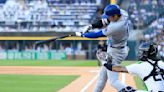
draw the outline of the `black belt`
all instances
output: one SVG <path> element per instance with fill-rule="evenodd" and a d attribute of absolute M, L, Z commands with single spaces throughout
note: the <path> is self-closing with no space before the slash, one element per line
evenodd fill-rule
<path fill-rule="evenodd" d="M 112 46 L 109 47 L 120 49 L 123 49 L 125 46 L 116 47 Z"/>

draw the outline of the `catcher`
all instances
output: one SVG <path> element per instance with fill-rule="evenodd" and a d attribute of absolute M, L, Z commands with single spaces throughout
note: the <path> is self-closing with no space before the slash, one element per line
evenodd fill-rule
<path fill-rule="evenodd" d="M 157 46 L 153 43 L 148 42 L 141 44 L 139 47 L 139 60 L 143 61 L 142 62 L 134 64 L 129 65 L 125 67 L 117 65 L 113 65 L 110 63 L 111 59 L 108 55 L 107 53 L 103 52 L 98 52 L 97 55 L 98 58 L 101 62 L 108 70 L 118 72 L 122 72 L 136 74 L 143 80 L 147 88 L 148 92 L 164 92 L 164 62 L 157 58 Z M 124 89 L 121 91 L 119 92 L 144 92 L 142 91 L 136 91 L 132 88 L 128 88 L 130 89 Z M 106 62 L 107 61 L 109 62 Z"/>

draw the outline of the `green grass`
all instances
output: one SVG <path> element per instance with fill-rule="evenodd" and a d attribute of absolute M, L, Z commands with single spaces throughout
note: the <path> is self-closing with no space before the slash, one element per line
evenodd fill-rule
<path fill-rule="evenodd" d="M 124 66 L 125 66 L 135 63 L 134 61 L 125 61 L 120 64 Z"/>
<path fill-rule="evenodd" d="M 95 60 L 0 60 L 0 66 L 97 66 L 97 61 Z M 126 62 L 122 62 L 122 66 L 123 64 L 124 66 L 130 64 L 134 63 L 135 62 L 127 61 Z"/>
<path fill-rule="evenodd" d="M 56 92 L 60 89 L 69 84 L 69 83 L 74 80 L 79 76 L 67 76 L 63 75 L 65 76 L 44 75 L 8 75 L 4 74 L 6 75 L 0 75 L 0 92 Z"/>
<path fill-rule="evenodd" d="M 81 66 L 79 67 L 84 66 L 97 66 L 97 64 L 96 60 L 0 60 L 0 66 Z M 134 78 L 136 82 L 136 85 L 138 89 L 145 89 L 145 86 L 144 88 L 142 80 L 138 77 L 135 76 Z M 123 67 L 124 66 L 134 63 L 135 62 L 127 61 L 126 62 L 122 62 Z"/>
<path fill-rule="evenodd" d="M 95 60 L 0 60 L 0 66 L 96 66 L 97 64 L 98 63 L 93 61 Z"/>
<path fill-rule="evenodd" d="M 145 85 L 141 79 L 137 76 L 134 76 L 134 78 L 137 88 L 141 90 L 145 90 L 146 91 L 147 90 Z"/>

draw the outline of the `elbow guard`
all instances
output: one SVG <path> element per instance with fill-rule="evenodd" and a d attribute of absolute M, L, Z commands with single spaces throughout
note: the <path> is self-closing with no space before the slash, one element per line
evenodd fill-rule
<path fill-rule="evenodd" d="M 101 19 L 102 21 L 103 26 L 106 26 L 111 22 L 107 19 Z"/>
<path fill-rule="evenodd" d="M 101 27 L 106 26 L 110 23 L 108 19 L 102 19 L 92 24 L 92 28 L 103 28 Z"/>
<path fill-rule="evenodd" d="M 92 24 L 92 28 L 102 28 L 103 26 L 103 24 L 101 20 L 98 21 Z"/>

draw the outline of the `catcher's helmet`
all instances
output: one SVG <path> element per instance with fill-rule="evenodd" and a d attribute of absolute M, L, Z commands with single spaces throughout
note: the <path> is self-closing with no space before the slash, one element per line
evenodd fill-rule
<path fill-rule="evenodd" d="M 102 16 L 102 18 L 109 18 L 107 17 L 112 16 L 116 14 L 121 15 L 120 9 L 118 5 L 113 5 L 115 4 L 111 5 L 107 5 L 104 10 L 104 12 Z"/>
<path fill-rule="evenodd" d="M 142 43 L 139 47 L 139 53 L 138 51 L 139 60 L 143 61 L 147 61 L 147 59 L 152 59 L 156 58 L 158 52 L 157 45 L 155 43 L 149 42 L 146 42 Z"/>

